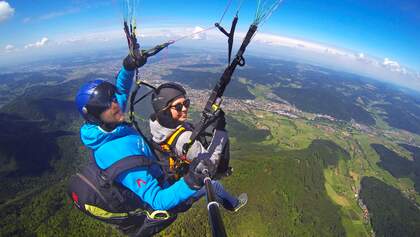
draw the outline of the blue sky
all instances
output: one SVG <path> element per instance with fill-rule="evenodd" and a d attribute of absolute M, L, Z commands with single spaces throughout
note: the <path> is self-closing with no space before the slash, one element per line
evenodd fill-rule
<path fill-rule="evenodd" d="M 303 0 L 285 0 L 276 12 L 259 30 L 260 44 L 266 43 L 279 49 L 279 53 L 291 52 L 288 49 L 299 48 L 296 54 L 317 61 L 317 57 L 323 57 L 320 62 L 341 62 L 341 67 L 373 73 L 379 73 L 378 65 L 393 72 L 394 80 L 398 80 L 398 71 L 403 78 L 409 75 L 420 84 L 420 17 L 420 1 L 374 0 L 327 0 L 323 1 Z M 0 64 L 11 61 L 22 62 L 30 55 L 35 58 L 47 53 L 51 55 L 61 50 L 77 50 L 68 42 L 79 42 L 85 39 L 90 39 L 90 44 L 95 44 L 94 37 L 103 37 L 95 45 L 104 45 L 123 46 L 121 0 L 102 1 L 48 1 L 42 0 L 32 1 L 22 0 L 14 1 L 0 1 Z M 164 0 L 147 1 L 141 0 L 138 12 L 139 33 L 147 32 L 154 36 L 165 29 L 204 27 L 210 26 L 221 17 L 228 0 L 180 0 L 176 1 Z M 245 31 L 254 16 L 256 0 L 245 0 L 240 11 L 240 22 L 238 31 Z M 227 26 L 240 0 L 232 0 L 231 10 L 226 15 L 223 21 Z M 378 67 L 369 71 L 363 66 L 368 64 Z M 346 55 L 352 58 L 352 62 L 346 63 L 344 59 Z M 152 29 L 158 29 L 154 35 Z M 336 61 L 334 57 L 342 57 Z M 211 38 L 212 34 L 206 36 Z"/>

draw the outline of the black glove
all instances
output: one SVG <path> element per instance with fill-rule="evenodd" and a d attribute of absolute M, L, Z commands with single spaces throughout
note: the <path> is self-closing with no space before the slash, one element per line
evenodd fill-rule
<path fill-rule="evenodd" d="M 132 71 L 145 65 L 147 61 L 147 57 L 144 56 L 139 54 L 140 53 L 136 53 L 134 57 L 129 54 L 123 61 L 123 65 L 126 70 L 131 71 Z"/>
<path fill-rule="evenodd" d="M 192 189 L 198 190 L 199 189 L 204 185 L 204 179 L 207 175 L 202 171 L 207 170 L 208 174 L 215 169 L 213 163 L 207 158 L 195 158 L 190 164 L 189 170 L 187 174 L 183 177 L 188 186 Z"/>
<path fill-rule="evenodd" d="M 225 115 L 224 111 L 220 109 L 216 115 L 215 115 L 216 117 L 213 123 L 213 125 L 214 129 L 218 130 L 222 130 L 225 131 L 226 123 Z"/>

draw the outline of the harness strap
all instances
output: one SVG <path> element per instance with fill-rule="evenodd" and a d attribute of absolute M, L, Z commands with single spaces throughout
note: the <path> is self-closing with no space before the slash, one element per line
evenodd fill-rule
<path fill-rule="evenodd" d="M 159 220 L 165 220 L 170 219 L 172 215 L 168 211 L 162 210 L 149 211 L 141 209 L 137 209 L 133 211 L 127 212 L 110 212 L 99 207 L 93 206 L 95 205 L 85 204 L 84 206 L 86 211 L 95 216 L 99 218 L 106 219 L 121 219 L 126 218 L 130 216 L 134 216 L 145 215 L 150 219 L 158 221 Z"/>
<path fill-rule="evenodd" d="M 143 156 L 130 156 L 122 159 L 118 161 L 113 164 L 108 168 L 102 171 L 102 174 L 105 175 L 108 180 L 112 182 L 113 181 L 122 173 L 129 170 L 141 167 L 148 167 L 155 163 L 157 163 L 156 162 Z"/>
<path fill-rule="evenodd" d="M 186 130 L 185 127 L 182 126 L 178 128 L 169 138 L 166 143 L 170 146 L 171 146 L 176 139 L 177 139 L 180 134 Z"/>
<path fill-rule="evenodd" d="M 222 33 L 228 37 L 228 64 L 230 64 L 231 60 L 231 56 L 232 52 L 233 44 L 235 30 L 238 20 L 238 15 L 236 15 L 233 20 L 231 26 L 230 32 L 228 33 L 219 23 L 215 23 L 215 25 Z"/>
<path fill-rule="evenodd" d="M 158 162 L 147 158 L 143 156 L 137 156 L 132 156 L 126 157 L 116 162 L 106 169 L 102 170 L 98 167 L 100 171 L 100 175 L 106 179 L 104 181 L 109 183 L 111 185 L 109 187 L 115 198 L 121 198 L 120 202 L 125 201 L 121 195 L 118 190 L 113 184 L 114 180 L 122 173 L 127 171 L 141 167 L 148 167 L 154 164 L 160 165 Z M 154 210 L 149 207 L 145 202 L 141 208 L 132 211 L 126 212 L 111 212 L 90 204 L 85 204 L 84 208 L 86 211 L 95 216 L 104 219 L 117 219 L 126 218 L 130 216 L 147 215 L 149 219 L 158 220 L 166 220 L 170 218 L 171 214 L 164 210 Z M 87 182 L 94 190 L 98 192 L 103 201 L 111 205 L 94 186 L 89 182 Z M 83 179 L 86 183 L 87 179 Z"/>
<path fill-rule="evenodd" d="M 174 149 L 177 141 L 180 135 L 184 132 L 188 130 L 188 127 L 184 126 L 180 126 L 164 141 L 161 143 L 157 143 L 153 141 L 151 142 L 156 154 L 161 154 L 157 156 L 159 161 L 158 161 L 161 167 L 165 167 L 166 177 L 172 177 L 178 180 L 182 176 L 185 171 L 185 169 L 190 162 L 187 160 L 185 155 L 182 155 L 180 158 L 177 154 Z"/>
<path fill-rule="evenodd" d="M 93 205 L 87 204 L 85 204 L 84 207 L 86 211 L 95 216 L 101 218 L 106 219 L 125 218 L 129 216 L 129 214 L 125 212 L 119 213 L 115 213 L 107 211 L 99 207 Z"/>
<path fill-rule="evenodd" d="M 175 166 L 180 165 L 178 161 L 177 163 L 177 160 L 181 160 L 182 162 L 180 163 L 185 163 L 189 164 L 190 163 L 186 158 L 186 154 L 184 154 L 180 156 L 178 156 L 174 150 L 176 143 L 179 137 L 183 132 L 187 131 L 187 128 L 183 126 L 181 126 L 166 140 L 166 144 L 165 142 L 161 144 L 162 149 L 166 152 L 170 153 L 170 165 L 172 161 L 173 166 L 171 166 L 171 168 Z"/>

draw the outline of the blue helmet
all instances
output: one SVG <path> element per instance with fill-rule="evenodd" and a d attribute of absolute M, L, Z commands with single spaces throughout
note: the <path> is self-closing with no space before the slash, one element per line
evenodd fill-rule
<path fill-rule="evenodd" d="M 86 83 L 80 88 L 76 96 L 75 101 L 79 112 L 83 117 L 86 121 L 98 124 L 102 123 L 99 117 L 100 114 L 111 106 L 112 102 L 116 100 L 116 95 L 117 91 L 116 87 L 112 84 L 108 82 L 101 79 L 97 79 Z"/>

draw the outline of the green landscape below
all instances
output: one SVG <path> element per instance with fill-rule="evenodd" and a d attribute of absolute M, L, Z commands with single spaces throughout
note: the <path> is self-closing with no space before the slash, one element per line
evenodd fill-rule
<path fill-rule="evenodd" d="M 243 101 L 248 100 L 277 101 L 265 95 L 276 95 L 290 102 L 300 111 L 297 117 L 284 116 L 264 109 L 247 111 L 226 109 L 229 135 L 231 140 L 231 165 L 234 170 L 232 175 L 221 180 L 225 187 L 234 194 L 248 193 L 249 199 L 247 206 L 236 213 L 221 210 L 228 236 L 374 236 L 420 236 L 420 150 L 419 123 L 416 116 L 420 112 L 416 100 L 383 86 L 384 91 L 394 96 L 377 95 L 362 86 L 362 82 L 351 83 L 346 78 L 339 82 L 330 82 L 338 89 L 322 94 L 335 103 L 331 106 L 316 106 L 324 97 L 314 95 L 320 91 L 328 91 L 327 86 L 318 84 L 314 78 L 320 75 L 309 71 L 300 72 L 307 75 L 291 81 L 295 71 L 289 68 L 302 67 L 289 62 L 281 62 L 275 69 L 282 73 L 279 77 L 285 79 L 274 83 L 257 70 L 259 62 L 268 63 L 251 57 L 248 63 L 254 67 L 240 70 L 230 90 L 230 97 Z M 12 91 L 17 95 L 0 108 L 0 226 L 0 236 L 123 236 L 114 227 L 88 217 L 74 207 L 65 192 L 69 177 L 81 169 L 88 159 L 89 151 L 81 145 L 78 131 L 82 122 L 73 104 L 73 97 L 80 85 L 91 77 L 103 77 L 112 80 L 112 75 L 92 73 L 67 82 L 59 83 L 57 78 L 51 76 L 50 85 L 40 84 L 34 80 L 24 91 Z M 179 214 L 178 219 L 158 236 L 211 236 L 204 199 L 200 200 L 187 212 Z M 195 64 L 165 71 L 164 80 L 180 81 L 180 77 L 196 75 L 210 84 L 192 82 L 188 85 L 194 89 L 205 89 L 212 86 L 209 79 L 215 77 L 214 68 L 221 64 L 210 62 L 206 64 Z M 313 118 L 314 114 L 337 115 L 337 120 Z M 0 75 L 0 82 L 12 89 L 14 81 L 3 82 L 11 77 Z M 143 131 L 148 135 L 147 120 L 140 120 Z M 197 69 L 211 68 L 201 74 L 194 74 Z M 344 88 L 354 88 L 347 94 L 340 94 Z M 148 112 L 151 108 L 144 105 L 141 110 Z M 384 98 L 390 98 L 391 103 L 383 102 Z M 200 111 L 200 107 L 194 107 L 194 111 Z M 198 118 L 197 112 L 192 117 Z M 251 69 L 256 69 L 249 75 Z"/>

